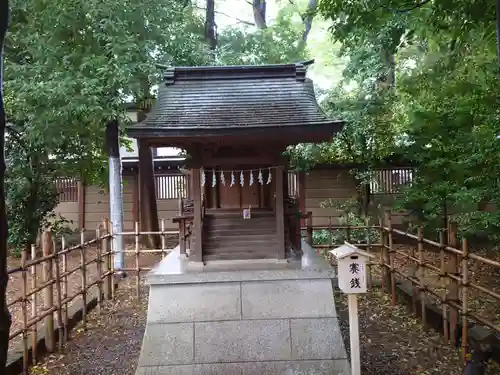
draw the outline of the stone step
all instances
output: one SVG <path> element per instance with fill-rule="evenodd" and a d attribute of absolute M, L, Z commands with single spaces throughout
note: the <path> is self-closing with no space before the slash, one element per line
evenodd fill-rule
<path fill-rule="evenodd" d="M 224 260 L 230 260 L 253 259 L 275 259 L 277 256 L 277 252 L 276 248 L 272 247 L 268 247 L 268 248 L 257 251 L 255 249 L 252 251 L 239 248 L 227 249 L 220 249 L 216 251 L 204 250 L 203 257 L 203 261 Z"/>
<path fill-rule="evenodd" d="M 206 252 L 210 253 L 229 252 L 237 251 L 246 252 L 258 253 L 263 252 L 267 252 L 269 248 L 275 247 L 275 242 L 267 241 L 260 242 L 253 240 L 255 241 L 250 241 L 238 243 L 216 243 L 204 244 L 203 249 L 204 253 Z"/>
<path fill-rule="evenodd" d="M 239 220 L 218 222 L 212 221 L 208 221 L 204 223 L 204 227 L 210 229 L 244 228 L 248 228 L 263 229 L 269 227 L 275 227 L 276 225 L 275 220 L 261 220 L 257 219 L 255 220 L 252 219 L 248 220 Z"/>
<path fill-rule="evenodd" d="M 208 242 L 214 242 L 218 241 L 229 242 L 242 242 L 258 240 L 259 241 L 273 241 L 276 237 L 276 232 L 275 231 L 271 232 L 264 232 L 266 233 L 258 232 L 247 232 L 243 233 L 239 232 L 227 232 L 227 234 L 222 234 L 215 232 L 209 232 L 205 234 L 204 239 Z"/>
<path fill-rule="evenodd" d="M 267 226 L 260 228 L 248 228 L 244 227 L 240 228 L 227 228 L 221 227 L 209 228 L 205 227 L 205 235 L 208 236 L 220 236 L 218 237 L 226 236 L 230 236 L 253 235 L 265 235 L 272 234 L 276 233 L 276 226 Z"/>
<path fill-rule="evenodd" d="M 246 221 L 257 220 L 267 219 L 270 220 L 276 220 L 274 214 L 262 213 L 258 213 L 252 212 L 251 217 L 250 219 L 243 219 L 243 215 L 241 212 L 236 215 L 208 215 L 210 214 L 205 215 L 205 220 L 221 221 L 225 221 L 242 220 Z"/>
<path fill-rule="evenodd" d="M 268 240 L 262 240 L 254 239 L 250 240 L 234 241 L 210 241 L 208 240 L 203 243 L 203 248 L 209 250 L 213 249 L 226 248 L 249 248 L 250 250 L 253 248 L 266 248 L 270 246 L 274 246 L 276 241 L 275 237 L 274 239 Z"/>
<path fill-rule="evenodd" d="M 256 214 L 252 213 L 250 219 L 244 219 L 241 213 L 238 215 L 216 216 L 212 215 L 208 215 L 204 216 L 205 220 L 220 221 L 236 221 L 234 220 L 242 221 L 263 220 L 263 219 L 274 220 L 275 220 L 275 216 L 274 215 L 262 214 Z"/>
<path fill-rule="evenodd" d="M 242 216 L 243 209 L 245 209 L 248 207 L 244 207 L 240 209 L 207 209 L 205 212 L 207 216 L 224 217 L 231 217 Z M 260 209 L 252 208 L 251 211 L 252 216 L 256 215 L 257 216 L 274 216 L 274 212 L 269 209 Z"/>

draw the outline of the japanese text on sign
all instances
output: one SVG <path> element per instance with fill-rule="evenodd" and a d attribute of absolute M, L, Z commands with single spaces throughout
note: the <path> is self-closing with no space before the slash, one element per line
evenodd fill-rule
<path fill-rule="evenodd" d="M 361 284 L 360 279 L 359 277 L 352 277 L 350 281 L 350 287 L 354 289 L 358 289 L 361 288 Z M 358 263 L 354 262 L 349 265 L 349 272 L 354 275 L 355 275 L 359 274 L 360 270 L 360 266 Z"/>

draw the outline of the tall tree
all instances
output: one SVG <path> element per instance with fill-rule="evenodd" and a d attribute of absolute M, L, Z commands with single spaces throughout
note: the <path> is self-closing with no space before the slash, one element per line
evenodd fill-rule
<path fill-rule="evenodd" d="M 202 20 L 182 4 L 165 0 L 145 2 L 136 0 L 112 1 L 75 1 L 69 6 L 66 2 L 33 0 L 18 0 L 12 14 L 12 24 L 5 52 L 5 99 L 9 119 L 29 154 L 10 147 L 8 185 L 9 208 L 13 214 L 9 218 L 16 231 L 11 231 L 12 245 L 31 242 L 33 235 L 44 222 L 44 213 L 50 213 L 57 201 L 53 199 L 53 189 L 49 183 L 53 173 L 69 177 L 82 177 L 89 183 L 107 181 L 106 159 L 103 150 L 106 123 L 117 118 L 124 124 L 128 121 L 123 103 L 131 97 L 137 103 L 151 102 L 151 89 L 159 77 L 156 63 L 192 65 L 203 64 L 207 59 L 204 41 Z M 49 155 L 57 160 L 51 169 L 46 161 Z M 154 196 L 149 187 L 147 197 Z M 152 218 L 149 222 L 155 225 L 158 221 Z M 27 156 L 33 162 L 26 163 Z"/>
<path fill-rule="evenodd" d="M 207 0 L 206 3 L 205 29 L 205 39 L 213 52 L 217 47 L 217 29 L 215 19 L 215 0 Z"/>
<path fill-rule="evenodd" d="M 8 228 L 5 203 L 4 178 L 5 180 L 5 159 L 4 152 L 6 121 L 6 115 L 4 107 L 3 94 L 3 62 L 4 44 L 8 28 L 9 12 L 9 0 L 2 0 L 0 3 L 0 370 L 4 370 L 6 366 L 9 343 L 9 335 L 11 323 L 11 317 L 7 305 L 7 286 L 8 282 L 7 263 L 7 246 Z"/>
<path fill-rule="evenodd" d="M 260 29 L 265 29 L 267 26 L 267 21 L 266 17 L 267 11 L 267 5 L 266 0 L 252 0 L 252 3 L 251 1 L 253 12 L 255 25 Z"/>
<path fill-rule="evenodd" d="M 393 152 L 398 152 L 418 164 L 416 175 L 411 185 L 404 192 L 401 205 L 429 221 L 441 224 L 443 215 L 453 215 L 464 231 L 496 236 L 500 225 L 499 211 L 485 210 L 487 202 L 500 203 L 500 191 L 493 179 L 500 171 L 492 162 L 500 151 L 498 139 L 498 76 L 496 64 L 495 4 L 486 0 L 475 0 L 473 6 L 467 1 L 436 1 L 376 0 L 369 2 L 347 2 L 340 0 L 322 0 L 319 5 L 319 12 L 333 23 L 331 30 L 334 40 L 342 44 L 341 53 L 349 59 L 344 74 L 343 87 L 336 88 L 325 105 L 326 110 L 339 113 L 350 122 L 341 135 L 330 144 L 313 147 L 302 147 L 303 155 L 316 160 L 329 156 L 332 161 L 344 161 L 346 155 L 357 155 L 356 159 L 372 164 Z"/>

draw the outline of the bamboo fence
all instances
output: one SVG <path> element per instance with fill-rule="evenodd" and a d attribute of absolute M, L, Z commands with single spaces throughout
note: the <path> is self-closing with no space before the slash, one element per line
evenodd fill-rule
<path fill-rule="evenodd" d="M 470 252 L 467 239 L 463 238 L 460 244 L 457 238 L 457 227 L 455 223 L 450 223 L 449 227 L 440 231 L 440 241 L 434 241 L 424 238 L 421 224 L 416 226 L 416 235 L 394 228 L 392 224 L 390 211 L 386 211 L 378 225 L 353 226 L 345 225 L 341 226 L 333 225 L 331 218 L 328 226 L 314 226 L 311 213 L 306 214 L 306 226 L 302 228 L 306 233 L 307 241 L 319 250 L 331 249 L 342 245 L 333 241 L 331 236 L 328 244 L 313 244 L 313 235 L 315 231 L 325 230 L 330 234 L 336 231 L 345 231 L 345 238 L 350 242 L 350 234 L 353 229 L 378 230 L 380 239 L 379 243 L 369 243 L 369 235 L 366 242 L 354 245 L 369 251 L 377 253 L 377 260 L 368 263 L 369 274 L 368 279 L 369 286 L 372 286 L 372 267 L 379 267 L 381 274 L 380 278 L 382 289 L 391 294 L 391 302 L 394 306 L 397 302 L 397 277 L 411 282 L 413 310 L 421 316 L 422 322 L 426 325 L 426 305 L 430 301 L 424 297 L 429 295 L 434 297 L 439 303 L 442 309 L 443 337 L 446 342 L 453 341 L 457 337 L 461 337 L 462 354 L 464 361 L 468 351 L 469 320 L 489 328 L 496 332 L 500 332 L 500 325 L 491 320 L 471 311 L 469 304 L 473 296 L 469 293 L 473 290 L 483 293 L 500 303 L 500 294 L 490 288 L 471 281 L 471 274 L 470 263 L 474 261 L 500 270 L 500 262 Z M 426 272 L 447 280 L 446 291 L 438 292 L 428 285 L 424 276 Z M 394 265 L 396 256 L 403 258 L 415 265 L 413 271 L 406 273 Z M 414 248 L 404 251 L 397 248 L 394 243 L 395 236 L 416 244 L 416 252 Z M 439 268 L 424 259 L 424 250 L 432 251 L 439 254 Z"/>
<path fill-rule="evenodd" d="M 136 294 L 139 299 L 141 273 L 150 270 L 150 266 L 141 265 L 141 257 L 150 254 L 159 254 L 162 259 L 170 252 L 167 241 L 170 235 L 179 237 L 179 231 L 167 231 L 163 220 L 160 232 L 141 231 L 137 222 L 134 231 L 112 234 L 110 222 L 105 221 L 97 231 L 93 240 L 84 241 L 85 235 L 82 231 L 79 245 L 68 247 L 62 239 L 60 250 L 55 245 L 55 240 L 50 232 L 44 232 L 42 238 L 42 256 L 37 256 L 37 248 L 32 246 L 29 260 L 27 251 L 22 253 L 19 266 L 8 271 L 10 277 L 21 275 L 21 293 L 9 301 L 9 307 L 20 303 L 22 312 L 21 327 L 10 332 L 10 340 L 22 338 L 24 373 L 27 373 L 29 363 L 36 363 L 37 358 L 38 334 L 42 328 L 45 339 L 45 345 L 48 352 L 62 351 L 65 344 L 70 337 L 68 310 L 71 302 L 80 298 L 83 306 L 82 328 L 86 328 L 88 312 L 86 308 L 91 288 L 97 288 L 97 307 L 99 312 L 105 300 L 114 298 L 115 289 L 112 244 L 114 236 L 132 237 L 134 241 L 133 249 L 124 249 L 126 255 L 133 258 L 133 265 L 125 267 L 120 271 L 136 274 Z M 414 308 L 419 310 L 425 324 L 426 301 L 423 297 L 427 294 L 433 295 L 442 303 L 443 315 L 443 334 L 446 341 L 454 337 L 461 326 L 463 355 L 467 353 L 468 318 L 499 332 L 500 327 L 490 320 L 471 311 L 468 305 L 470 289 L 474 289 L 500 301 L 500 294 L 486 287 L 471 281 L 469 263 L 472 260 L 500 269 L 500 263 L 470 252 L 467 241 L 463 240 L 460 247 L 457 240 L 456 225 L 452 224 L 446 231 L 442 231 L 439 242 L 423 238 L 422 227 L 418 225 L 416 235 L 392 227 L 390 212 L 386 212 L 385 217 L 376 225 L 353 226 L 347 225 L 335 226 L 330 219 L 327 226 L 314 226 L 311 213 L 304 215 L 307 241 L 312 244 L 314 231 L 325 230 L 330 232 L 329 244 L 313 246 L 318 249 L 329 249 L 343 244 L 333 242 L 333 231 L 345 231 L 345 238 L 351 242 L 352 231 L 361 229 L 379 232 L 380 241 L 371 243 L 369 235 L 364 242 L 353 245 L 378 253 L 377 260 L 369 263 L 369 285 L 372 285 L 372 268 L 379 267 L 381 271 L 381 285 L 391 296 L 392 304 L 397 303 L 396 292 L 397 276 L 411 282 L 414 287 Z M 441 294 L 428 287 L 424 279 L 424 271 L 429 271 L 449 281 L 446 293 Z M 397 255 L 415 263 L 415 272 L 408 274 L 396 268 L 394 260 Z M 394 235 L 416 242 L 416 250 L 402 251 L 394 246 Z M 159 236 L 161 245 L 159 249 L 144 249 L 141 245 L 141 236 Z M 433 249 L 440 254 L 440 268 L 424 261 L 424 247 Z M 79 275 L 78 289 L 73 294 L 69 279 L 70 275 Z M 79 259 L 77 266 L 69 267 L 67 258 L 77 254 Z M 96 277 L 89 281 L 87 274 L 93 269 Z"/>
<path fill-rule="evenodd" d="M 90 288 L 97 289 L 97 307 L 99 314 L 105 301 L 115 298 L 115 273 L 113 259 L 112 241 L 114 236 L 135 237 L 133 250 L 124 249 L 125 255 L 134 257 L 134 266 L 121 268 L 122 272 L 135 273 L 137 283 L 136 294 L 140 298 L 140 274 L 152 268 L 140 265 L 141 254 L 160 254 L 162 259 L 172 250 L 167 247 L 167 236 L 179 236 L 179 231 L 166 231 L 163 219 L 160 232 L 140 231 L 139 223 L 135 223 L 135 231 L 112 234 L 112 224 L 106 220 L 96 232 L 94 239 L 85 242 L 85 231 L 80 233 L 80 243 L 74 246 L 67 246 L 64 237 L 57 248 L 56 241 L 50 231 L 45 231 L 42 235 L 40 256 L 35 245 L 31 246 L 30 255 L 27 250 L 22 252 L 19 266 L 8 270 L 9 279 L 21 279 L 21 290 L 8 303 L 9 309 L 20 305 L 21 314 L 12 317 L 17 328 L 11 331 L 9 339 L 11 343 L 15 340 L 22 339 L 23 374 L 28 374 L 29 363 L 36 363 L 39 356 L 37 352 L 41 331 L 44 338 L 46 352 L 62 352 L 64 346 L 70 337 L 69 308 L 73 302 L 79 300 L 82 307 L 82 330 L 86 329 L 88 312 L 87 307 L 91 293 Z M 142 249 L 141 244 L 141 236 L 152 235 L 161 237 L 161 249 Z M 77 258 L 76 266 L 69 267 L 68 257 Z M 78 281 L 70 276 L 77 275 Z M 93 279 L 88 277 L 92 271 Z"/>

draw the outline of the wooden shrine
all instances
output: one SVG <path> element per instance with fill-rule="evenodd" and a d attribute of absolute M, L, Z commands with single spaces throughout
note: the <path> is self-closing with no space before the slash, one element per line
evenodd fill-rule
<path fill-rule="evenodd" d="M 205 263 L 216 260 L 285 259 L 293 253 L 300 253 L 299 209 L 292 198 L 288 197 L 287 174 L 288 160 L 282 155 L 287 146 L 299 143 L 327 141 L 342 128 L 342 121 L 328 119 L 317 104 L 312 81 L 306 77 L 306 65 L 300 63 L 292 64 L 249 66 L 177 67 L 167 69 L 159 89 L 158 98 L 151 111 L 143 121 L 128 127 L 128 135 L 152 147 L 179 147 L 188 153 L 187 172 L 189 176 L 188 197 L 181 202 L 179 216 L 175 220 L 179 222 L 181 235 L 181 253 L 188 251 L 189 261 Z"/>

